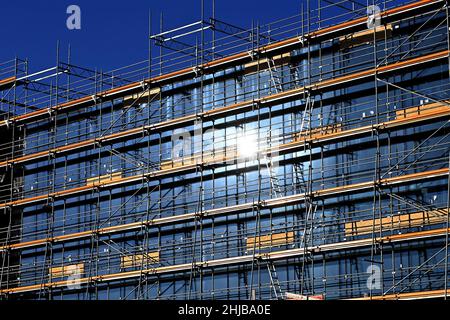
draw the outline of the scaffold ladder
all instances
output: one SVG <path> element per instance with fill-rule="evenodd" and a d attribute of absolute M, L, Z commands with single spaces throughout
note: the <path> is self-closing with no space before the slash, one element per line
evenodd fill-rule
<path fill-rule="evenodd" d="M 308 91 L 305 93 L 307 94 L 305 106 L 305 110 L 304 110 L 300 126 L 300 133 L 311 130 L 311 124 L 312 112 L 314 105 L 314 98 L 311 98 L 310 92 Z"/>
<path fill-rule="evenodd" d="M 296 186 L 299 190 L 301 192 L 306 192 L 307 190 L 307 186 L 306 181 L 304 175 L 304 165 L 301 161 L 300 163 L 294 163 L 293 168 L 294 168 L 295 180 Z"/>
<path fill-rule="evenodd" d="M 270 180 L 271 188 L 271 192 L 274 196 L 275 197 L 279 197 L 283 196 L 283 193 L 280 185 L 279 180 L 273 166 L 272 157 L 268 155 L 265 159 L 265 161 Z"/>
<path fill-rule="evenodd" d="M 275 266 L 271 260 L 267 260 L 267 268 L 269 273 L 270 281 L 270 285 L 274 293 L 275 299 L 279 300 L 283 299 L 283 294 L 281 289 L 281 285 L 277 274 Z"/>
<path fill-rule="evenodd" d="M 283 91 L 282 84 L 282 78 L 278 69 L 277 68 L 273 58 L 269 58 L 267 59 L 269 74 L 270 72 L 270 79 L 275 92 L 276 93 Z"/>

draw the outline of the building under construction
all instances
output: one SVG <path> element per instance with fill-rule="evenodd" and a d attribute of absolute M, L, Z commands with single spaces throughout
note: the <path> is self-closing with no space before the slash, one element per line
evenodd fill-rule
<path fill-rule="evenodd" d="M 425 0 L 402 3 L 386 0 L 372 7 L 358 1 L 308 0 L 290 17 L 262 25 L 255 23 L 247 29 L 207 16 L 203 4 L 199 21 L 169 30 L 150 30 L 148 60 L 105 73 L 73 65 L 69 60 L 37 72 L 30 72 L 27 60 L 16 59 L 0 64 L 0 263 L 0 298 L 5 299 L 327 299 L 401 299 L 446 298 L 448 293 L 450 102 L 449 61 L 449 1 Z"/>

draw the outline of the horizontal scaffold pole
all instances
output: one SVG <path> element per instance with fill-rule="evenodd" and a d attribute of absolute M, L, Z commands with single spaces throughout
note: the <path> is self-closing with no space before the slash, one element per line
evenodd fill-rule
<path fill-rule="evenodd" d="M 14 76 L 11 77 L 3 79 L 0 80 L 0 90 L 3 90 L 8 89 L 12 87 L 16 84 L 16 77 Z"/>
<path fill-rule="evenodd" d="M 42 246 L 51 243 L 55 244 L 60 243 L 88 238 L 96 235 L 100 236 L 123 232 L 136 231 L 146 227 L 157 226 L 180 223 L 185 223 L 194 220 L 197 216 L 196 212 L 179 215 L 159 218 L 149 220 L 107 227 L 58 236 L 0 246 L 0 251 L 25 249 Z M 269 209 L 278 207 L 298 204 L 305 200 L 306 194 L 302 193 L 293 195 L 265 200 L 218 208 L 202 211 L 202 218 L 216 217 L 220 215 L 233 214 L 251 210 L 256 206 L 263 209 Z M 448 168 L 440 169 L 382 179 L 376 183 L 381 186 L 390 186 L 444 176 L 448 174 Z M 308 193 L 308 197 L 319 198 L 338 195 L 345 193 L 369 190 L 374 187 L 374 181 L 360 183 L 318 190 Z"/>
<path fill-rule="evenodd" d="M 308 247 L 308 251 L 304 248 L 300 248 L 248 255 L 219 259 L 193 263 L 189 263 L 151 268 L 147 269 L 94 276 L 77 279 L 77 284 L 99 283 L 139 278 L 143 273 L 149 276 L 156 275 L 190 271 L 193 267 L 201 269 L 205 269 L 219 267 L 226 267 L 239 264 L 249 263 L 255 260 L 269 261 L 299 257 L 303 256 L 307 253 L 315 253 L 322 254 L 326 252 L 332 252 L 341 250 L 358 249 L 372 246 L 373 242 L 390 244 L 445 236 L 449 229 L 445 228 L 431 230 L 414 232 L 381 237 L 355 240 Z M 16 294 L 37 291 L 46 289 L 67 288 L 67 280 L 62 281 L 51 282 L 40 284 L 11 288 L 0 290 L 0 294 Z"/>
<path fill-rule="evenodd" d="M 379 296 L 372 296 L 347 299 L 345 300 L 408 300 L 425 299 L 429 299 L 434 298 L 432 299 L 441 298 L 450 295 L 450 290 L 445 291 L 443 288 L 439 290 L 420 291 L 412 292 L 407 292 L 390 294 Z"/>
<path fill-rule="evenodd" d="M 56 200 L 86 193 L 95 190 L 112 188 L 130 184 L 142 183 L 148 181 L 176 174 L 195 172 L 199 165 L 204 167 L 222 165 L 230 161 L 234 161 L 238 159 L 238 154 L 223 158 L 213 159 L 211 161 L 200 163 L 193 163 L 184 165 L 177 167 L 159 170 L 122 178 L 118 178 L 108 182 L 99 181 L 73 188 L 42 195 L 5 202 L 0 205 L 0 209 L 4 208 L 22 206 L 44 202 L 50 199 Z M 410 116 L 403 119 L 397 119 L 379 124 L 380 128 L 394 128 L 405 124 L 450 116 L 450 110 L 428 112 L 421 115 Z M 295 152 L 304 146 L 304 145 L 310 141 L 306 140 L 294 141 L 264 150 L 262 152 L 270 155 L 276 153 L 283 154 Z M 334 139 L 328 138 L 325 134 L 321 139 L 325 142 L 329 142 L 335 139 L 342 139 L 347 131 L 330 134 Z M 357 134 L 353 128 L 347 132 L 348 136 L 354 136 Z M 373 125 L 364 129 L 368 132 L 372 132 L 376 126 Z M 319 139 L 312 139 L 311 143 L 317 143 Z"/>
<path fill-rule="evenodd" d="M 50 155 L 54 157 L 81 150 L 90 147 L 115 143 L 120 141 L 132 139 L 148 133 L 159 132 L 163 130 L 172 129 L 193 124 L 198 118 L 206 120 L 227 116 L 238 113 L 242 113 L 251 110 L 252 108 L 272 105 L 282 101 L 292 100 L 312 90 L 318 90 L 362 79 L 379 74 L 398 70 L 407 67 L 419 65 L 440 59 L 448 58 L 449 53 L 447 50 L 392 64 L 377 68 L 359 72 L 333 79 L 321 81 L 311 85 L 299 88 L 288 90 L 283 92 L 222 107 L 196 114 L 186 116 L 136 128 L 82 141 L 19 157 L 0 162 L 0 167 L 5 167 L 9 165 L 27 163 L 39 160 L 46 158 Z M 354 130 L 354 134 L 359 130 L 361 133 L 371 127 L 363 127 Z M 409 122 L 413 119 L 398 122 Z"/>

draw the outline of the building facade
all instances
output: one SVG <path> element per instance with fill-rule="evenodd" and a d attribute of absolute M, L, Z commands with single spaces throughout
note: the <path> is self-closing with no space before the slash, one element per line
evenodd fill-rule
<path fill-rule="evenodd" d="M 1 299 L 328 299 L 375 299 L 438 298 L 446 296 L 448 263 L 449 153 L 450 84 L 449 79 L 449 2 L 425 0 L 402 4 L 386 1 L 367 16 L 367 8 L 342 8 L 337 4 L 307 3 L 299 15 L 266 25 L 241 30 L 214 19 L 198 23 L 201 41 L 190 47 L 180 46 L 179 36 L 190 33 L 188 29 L 163 31 L 150 37 L 160 50 L 159 56 L 137 66 L 109 73 L 98 73 L 63 62 L 50 71 L 51 83 L 42 81 L 40 74 L 28 74 L 26 61 L 16 60 L 1 65 L 0 80 L 2 118 L 0 214 Z"/>

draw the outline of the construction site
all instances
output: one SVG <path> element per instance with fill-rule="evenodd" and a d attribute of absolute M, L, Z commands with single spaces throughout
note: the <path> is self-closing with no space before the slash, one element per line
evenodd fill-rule
<path fill-rule="evenodd" d="M 252 23 L 251 28 L 233 25 L 217 18 L 214 9 L 207 15 L 203 1 L 200 20 L 172 29 L 165 29 L 162 16 L 159 30 L 149 30 L 149 59 L 103 73 L 58 59 L 55 66 L 31 73 L 28 59 L 17 58 L 0 63 L 0 300 L 34 299 L 45 300 L 213 300 L 217 299 L 246 300 L 349 300 L 447 299 L 448 281 L 450 178 L 450 35 L 449 0 L 383 1 L 370 6 L 359 0 L 348 1 L 304 0 L 291 16 L 266 24 Z"/>

